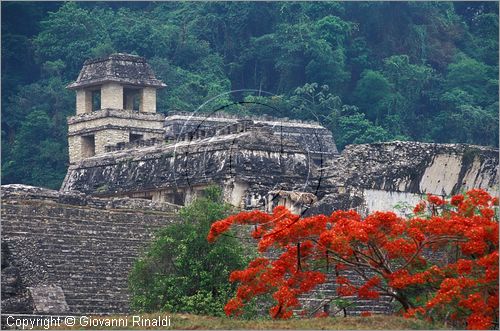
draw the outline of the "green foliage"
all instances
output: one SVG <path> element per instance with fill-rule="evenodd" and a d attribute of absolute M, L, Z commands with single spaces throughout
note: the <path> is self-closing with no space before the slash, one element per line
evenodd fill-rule
<path fill-rule="evenodd" d="M 357 83 L 356 87 L 353 93 L 354 99 L 364 113 L 368 116 L 370 120 L 375 121 L 375 123 L 379 123 L 381 118 L 384 113 L 384 109 L 391 97 L 391 91 L 392 87 L 389 81 L 382 73 L 377 71 L 368 70 L 363 73 L 361 78 Z"/>
<path fill-rule="evenodd" d="M 146 252 L 135 264 L 129 276 L 129 282 L 132 295 L 132 308 L 138 311 L 143 312 L 165 311 L 172 312 L 184 312 L 222 316 L 225 303 L 234 293 L 234 287 L 227 280 L 231 271 L 243 268 L 245 264 L 242 245 L 236 238 L 227 236 L 220 242 L 213 244 L 208 243 L 206 237 L 212 223 L 227 216 L 230 210 L 228 205 L 222 203 L 221 189 L 211 187 L 204 191 L 204 197 L 196 199 L 191 205 L 182 208 L 179 214 L 180 218 L 179 222 L 169 225 L 158 232 L 155 239 Z"/>
<path fill-rule="evenodd" d="M 472 102 L 481 106 L 486 106 L 498 100 L 498 71 L 491 67 L 479 61 L 469 57 L 461 55 L 459 55 L 456 60 L 448 66 L 447 70 L 445 86 L 447 90 L 456 89 L 458 88 L 468 93 L 472 98 Z"/>
<path fill-rule="evenodd" d="M 67 133 L 65 117 L 69 114 L 74 104 L 72 93 L 64 89 L 64 84 L 60 78 L 55 77 L 31 84 L 14 96 L 3 106 L 2 127 L 2 143 L 12 141 L 8 148 L 2 148 L 3 153 L 7 152 L 9 157 L 5 159 L 5 153 L 2 158 L 2 184 L 21 183 L 58 189 L 64 177 L 67 165 Z"/>
<path fill-rule="evenodd" d="M 273 107 L 246 104 L 227 108 L 232 113 L 255 113 L 319 121 L 332 130 L 340 148 L 351 143 L 398 139 L 444 142 L 458 142 L 498 146 L 498 3 L 492 2 L 233 2 L 50 2 L 42 3 L 2 2 L 2 183 L 19 182 L 57 188 L 64 176 L 67 159 L 65 117 L 74 114 L 74 93 L 65 90 L 65 86 L 76 78 L 85 59 L 109 55 L 113 52 L 125 52 L 145 56 L 168 87 L 159 91 L 157 107 L 161 113 L 173 110 L 194 110 L 211 111 L 238 101 L 258 101 Z M 20 128 L 35 118 L 27 116 L 38 109 L 48 116 L 50 129 L 42 140 L 29 141 Z M 62 166 L 55 166 L 52 160 L 42 157 L 40 151 L 53 153 Z M 24 144 L 34 154 L 23 160 L 18 155 Z M 250 95 L 244 92 L 226 93 L 241 89 L 263 91 Z"/>
<path fill-rule="evenodd" d="M 367 143 L 380 142 L 389 140 L 389 135 L 382 127 L 374 125 L 368 120 L 365 118 L 364 114 L 353 114 L 355 115 L 342 116 L 339 121 L 338 131 L 339 130 L 337 143 L 341 148 L 350 143 L 358 144 L 363 143 Z"/>
<path fill-rule="evenodd" d="M 98 46 L 105 40 L 106 32 L 104 22 L 100 20 L 97 15 L 81 8 L 74 2 L 65 2 L 57 12 L 50 12 L 47 18 L 41 21 L 42 31 L 34 38 L 35 55 L 38 62 L 42 64 L 48 61 L 62 60 L 67 66 L 66 78 L 74 79 L 85 60 L 91 57 L 93 48 Z"/>
<path fill-rule="evenodd" d="M 159 91 L 158 98 L 158 107 L 161 111 L 172 110 L 193 111 L 209 99 L 216 98 L 217 103 L 226 104 L 230 102 L 228 96 L 220 95 L 230 90 L 230 82 L 224 75 L 220 69 L 222 65 L 222 61 L 219 56 L 211 55 L 201 60 L 200 65 L 196 71 L 190 71 L 174 65 L 169 60 L 156 57 L 150 60 L 150 64 L 157 73 L 157 77 L 162 80 L 167 84 L 167 88 Z M 213 102 L 209 106 L 209 110 L 213 111 L 218 108 Z"/>
<path fill-rule="evenodd" d="M 338 148 L 342 149 L 348 144 L 353 144 L 369 143 L 385 141 L 396 139 L 401 140 L 406 140 L 407 138 L 401 135 L 393 135 L 382 127 L 375 124 L 367 118 L 364 113 L 360 113 L 358 108 L 354 106 L 345 105 L 339 97 L 330 93 L 327 85 L 320 86 L 316 83 L 311 83 L 297 88 L 294 94 L 290 99 L 290 107 L 295 115 L 295 117 L 306 119 L 319 121 L 332 130 L 336 143 Z"/>
<path fill-rule="evenodd" d="M 13 178 L 13 182 L 25 181 L 29 184 L 37 186 L 46 186 L 56 188 L 62 180 L 61 175 L 66 167 L 64 160 L 64 149 L 66 146 L 53 136 L 53 126 L 47 113 L 42 110 L 33 110 L 26 118 L 20 129 L 13 146 L 11 159 L 3 164 L 2 171 L 6 177 Z M 53 172 L 45 171 L 47 166 L 51 167 Z M 30 142 L 38 142 L 34 145 Z"/>
<path fill-rule="evenodd" d="M 293 95 L 290 98 L 293 113 L 297 118 L 312 119 L 324 123 L 329 120 L 332 121 L 336 120 L 340 111 L 340 107 L 342 106 L 342 102 L 339 97 L 329 92 L 330 89 L 328 85 L 324 85 L 320 86 L 316 83 L 307 83 L 304 85 L 296 88 Z"/>

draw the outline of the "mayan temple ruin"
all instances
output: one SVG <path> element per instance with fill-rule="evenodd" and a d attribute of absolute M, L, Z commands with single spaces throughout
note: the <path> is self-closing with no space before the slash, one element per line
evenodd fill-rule
<path fill-rule="evenodd" d="M 496 192 L 499 184 L 498 149 L 462 144 L 442 144 L 401 141 L 347 146 L 340 154 L 330 131 L 318 123 L 263 116 L 239 116 L 216 111 L 185 113 L 156 108 L 157 90 L 168 87 L 158 79 L 144 58 L 126 54 L 114 54 L 109 57 L 85 61 L 77 79 L 67 88 L 75 91 L 76 106 L 75 115 L 68 118 L 69 167 L 60 191 L 15 184 L 2 186 L 2 312 L 7 313 L 44 314 L 125 313 L 129 311 L 127 275 L 135 259 L 151 239 L 155 230 L 176 221 L 177 210 L 191 201 L 210 185 L 221 186 L 226 201 L 243 210 L 259 209 L 269 211 L 278 205 L 286 206 L 298 214 L 330 213 L 334 210 L 354 208 L 363 213 L 376 210 L 391 210 L 398 202 L 413 205 L 426 193 L 446 196 L 474 187 Z M 388 306 L 364 303 L 369 309 L 383 311 Z M 356 314 L 368 308 L 360 306 L 350 309 L 349 314 Z"/>

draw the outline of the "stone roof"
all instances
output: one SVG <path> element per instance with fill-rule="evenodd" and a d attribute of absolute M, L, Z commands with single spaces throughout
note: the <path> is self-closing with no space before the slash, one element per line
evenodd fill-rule
<path fill-rule="evenodd" d="M 318 156 L 323 154 L 329 157 L 338 153 L 331 131 L 316 122 L 309 121 L 309 122 L 295 120 L 291 120 L 287 118 L 277 118 L 269 116 L 244 116 L 219 112 L 207 114 L 208 113 L 190 113 L 170 112 L 165 118 L 165 128 L 167 138 L 177 139 L 182 134 L 204 130 L 217 129 L 223 127 L 227 127 L 243 121 L 249 121 L 259 125 L 264 125 L 269 127 L 276 135 L 289 138 L 301 144 L 305 150 Z"/>
<path fill-rule="evenodd" d="M 92 59 L 85 62 L 76 81 L 68 85 L 67 88 L 72 89 L 76 89 L 96 85 L 100 85 L 107 82 L 115 82 L 129 85 L 162 88 L 166 86 L 164 83 L 156 78 L 152 69 L 143 57 L 127 54 L 117 53 L 105 58 Z"/>

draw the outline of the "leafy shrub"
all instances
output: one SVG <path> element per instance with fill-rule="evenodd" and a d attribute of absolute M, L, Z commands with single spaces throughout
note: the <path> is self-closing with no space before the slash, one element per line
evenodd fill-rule
<path fill-rule="evenodd" d="M 204 197 L 198 198 L 190 205 L 182 208 L 179 213 L 180 221 L 160 230 L 146 252 L 135 264 L 129 276 L 129 285 L 132 295 L 131 307 L 137 311 L 146 312 L 164 311 L 175 312 L 184 312 L 213 315 L 223 315 L 223 307 L 225 303 L 234 293 L 235 286 L 230 284 L 227 280 L 231 272 L 236 269 L 241 269 L 245 264 L 242 244 L 233 236 L 225 236 L 215 244 L 209 244 L 205 239 L 212 223 L 227 216 L 230 209 L 229 205 L 222 203 L 220 189 L 211 187 L 205 190 Z"/>

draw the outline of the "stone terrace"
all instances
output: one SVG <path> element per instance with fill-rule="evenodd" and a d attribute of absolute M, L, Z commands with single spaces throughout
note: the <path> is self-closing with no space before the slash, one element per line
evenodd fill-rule
<path fill-rule="evenodd" d="M 22 185 L 3 185 L 2 190 L 2 243 L 6 245 L 10 252 L 11 264 L 17 269 L 22 281 L 20 295 L 29 287 L 38 287 L 42 285 L 59 286 L 63 290 L 70 313 L 80 314 L 101 313 L 125 313 L 129 311 L 129 301 L 127 281 L 127 275 L 137 257 L 150 241 L 156 229 L 175 221 L 177 207 L 167 203 L 155 203 L 146 200 L 132 199 L 105 199 L 91 198 L 80 193 L 65 193 Z M 21 308 L 8 306 L 16 301 L 14 297 L 7 301 L 2 301 L 2 312 L 18 313 Z"/>

